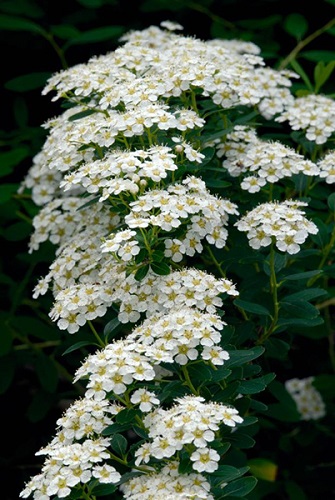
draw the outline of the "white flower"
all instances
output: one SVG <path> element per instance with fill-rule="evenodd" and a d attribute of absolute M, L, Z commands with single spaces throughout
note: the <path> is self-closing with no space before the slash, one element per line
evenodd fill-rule
<path fill-rule="evenodd" d="M 243 422 L 243 418 L 238 415 L 238 412 L 235 408 L 231 408 L 227 407 L 223 409 L 223 423 L 228 426 L 233 427 L 235 427 L 236 423 L 241 423 Z"/>
<path fill-rule="evenodd" d="M 100 483 L 117 483 L 121 478 L 121 473 L 117 472 L 115 468 L 107 464 L 105 464 L 101 466 L 95 466 L 92 470 L 92 476 L 99 480 Z"/>
<path fill-rule="evenodd" d="M 206 472 L 211 473 L 218 469 L 218 463 L 220 459 L 220 455 L 214 450 L 206 447 L 203 447 L 193 452 L 190 458 L 193 463 L 192 466 L 196 471 L 201 472 Z"/>
<path fill-rule="evenodd" d="M 151 411 L 153 405 L 158 405 L 160 401 L 159 400 L 154 393 L 142 388 L 135 391 L 133 393 L 130 399 L 130 401 L 134 404 L 139 404 L 139 407 L 141 411 L 146 412 Z"/>

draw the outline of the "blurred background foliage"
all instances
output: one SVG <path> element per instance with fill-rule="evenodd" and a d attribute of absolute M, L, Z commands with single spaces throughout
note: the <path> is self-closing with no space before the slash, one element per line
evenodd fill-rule
<path fill-rule="evenodd" d="M 184 34 L 204 39 L 215 38 L 237 38 L 254 42 L 261 48 L 261 55 L 271 67 L 295 69 L 302 77 L 302 82 L 296 85 L 296 91 L 321 90 L 335 96 L 333 72 L 335 64 L 335 0 L 323 0 L 307 5 L 305 1 L 265 0 L 69 0 L 63 3 L 45 0 L 0 0 L 0 41 L 2 48 L 1 91 L 2 123 L 0 133 L 0 172 L 1 238 L 2 258 L 0 272 L 1 289 L 0 392 L 2 408 L 6 421 L 3 431 L 0 462 L 2 500 L 16 500 L 25 480 L 38 471 L 40 461 L 33 456 L 39 448 L 47 443 L 55 430 L 55 422 L 68 402 L 79 395 L 82 388 L 72 385 L 72 375 L 88 351 L 85 342 L 91 333 L 84 327 L 76 336 L 76 341 L 83 340 L 83 349 L 65 354 L 73 341 L 70 335 L 57 329 L 48 316 L 51 305 L 47 296 L 32 300 L 32 291 L 39 277 L 45 274 L 54 255 L 54 248 L 48 243 L 32 254 L 28 254 L 28 243 L 32 228 L 31 221 L 38 209 L 26 195 L 18 195 L 17 190 L 47 135 L 41 124 L 61 112 L 60 105 L 41 95 L 45 82 L 50 75 L 64 68 L 86 61 L 92 56 L 112 51 L 118 46 L 118 39 L 126 31 L 145 28 L 165 20 L 178 21 L 184 28 Z M 264 428 L 263 440 L 270 440 L 273 453 L 268 458 L 268 475 L 260 483 L 259 498 L 300 500 L 317 498 L 330 491 L 328 466 L 306 471 L 300 458 L 315 437 L 315 430 L 306 425 L 305 435 L 292 436 L 267 423 Z M 277 473 L 271 459 L 282 464 L 275 486 L 273 480 Z M 273 396 L 280 402 L 282 396 L 273 384 Z M 327 448 L 327 442 L 317 442 L 320 454 Z M 312 496 L 306 496 L 301 486 L 305 481 Z M 257 472 L 257 446 L 252 469 Z M 297 361 L 311 366 L 311 359 Z M 285 478 L 285 487 L 277 486 Z M 327 379 L 323 389 L 327 391 Z"/>

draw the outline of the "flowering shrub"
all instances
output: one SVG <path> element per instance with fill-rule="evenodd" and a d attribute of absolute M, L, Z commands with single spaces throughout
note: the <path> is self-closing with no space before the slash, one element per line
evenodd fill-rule
<path fill-rule="evenodd" d="M 56 246 L 55 259 L 34 289 L 34 299 L 49 292 L 54 298 L 49 317 L 73 338 L 72 351 L 82 346 L 75 335 L 86 323 L 92 330 L 91 351 L 74 375 L 74 383 L 83 382 L 83 397 L 72 402 L 57 421 L 56 435 L 38 454 L 46 456 L 41 472 L 31 478 L 19 495 L 23 498 L 83 498 L 87 500 L 111 494 L 130 499 L 154 499 L 243 497 L 251 493 L 271 462 L 267 456 L 260 474 L 247 450 L 254 447 L 260 417 L 295 421 L 327 418 L 327 405 L 311 383 L 318 380 L 313 372 L 306 381 L 274 380 L 277 372 L 268 368 L 286 358 L 306 330 L 323 338 L 331 332 L 331 319 L 322 313 L 333 300 L 328 284 L 334 275 L 333 250 L 335 239 L 335 198 L 331 185 L 335 180 L 332 149 L 334 134 L 334 101 L 325 95 L 295 95 L 291 87 L 300 76 L 294 72 L 267 67 L 256 44 L 238 40 L 201 40 L 180 35 L 181 25 L 164 21 L 161 25 L 125 34 L 116 50 L 53 75 L 43 90 L 64 101 L 65 111 L 44 125 L 49 134 L 21 186 L 21 193 L 29 189 L 39 210 L 34 219 L 29 252 L 35 252 L 47 239 Z M 268 386 L 271 396 L 262 401 L 262 393 Z"/>

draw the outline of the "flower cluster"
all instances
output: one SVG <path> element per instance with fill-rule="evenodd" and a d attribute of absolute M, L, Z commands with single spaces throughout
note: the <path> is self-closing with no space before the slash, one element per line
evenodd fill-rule
<path fill-rule="evenodd" d="M 225 142 L 218 142 L 216 146 L 218 158 L 224 156 L 222 165 L 232 177 L 241 177 L 241 188 L 252 193 L 257 193 L 268 183 L 276 183 L 282 179 L 291 177 L 300 173 L 309 176 L 319 176 L 319 167 L 310 160 L 307 160 L 303 155 L 299 154 L 291 147 L 286 146 L 282 143 L 278 141 L 263 140 L 258 137 L 255 129 L 245 126 L 239 125 L 234 127 L 233 131 L 228 134 Z"/>
<path fill-rule="evenodd" d="M 309 234 L 316 234 L 318 230 L 317 226 L 305 217 L 305 212 L 299 208 L 308 205 L 303 202 L 286 200 L 280 203 L 279 202 L 265 203 L 260 205 L 243 216 L 236 224 L 237 229 L 247 233 L 249 244 L 252 248 L 256 249 L 269 246 L 274 241 L 277 248 L 281 251 L 291 254 L 296 254 L 300 249 L 300 245 L 305 241 Z"/>
<path fill-rule="evenodd" d="M 60 498 L 68 497 L 74 487 L 80 484 L 87 484 L 93 477 L 102 483 L 117 483 L 121 479 L 121 475 L 114 467 L 102 462 L 109 457 L 108 447 L 110 443 L 108 439 L 99 438 L 94 440 L 87 439 L 82 443 L 78 443 L 60 446 L 37 453 L 40 454 L 47 453 L 48 459 L 43 467 L 41 473 L 33 477 L 19 496 L 25 499 L 33 493 L 35 498 L 43 498 L 48 499 L 53 496 Z"/>
<path fill-rule="evenodd" d="M 335 131 L 334 118 L 335 120 L 335 105 L 334 100 L 329 97 L 322 95 L 310 94 L 306 96 L 296 98 L 289 106 L 285 106 L 286 110 L 274 119 L 278 122 L 288 121 L 293 130 L 303 130 L 308 141 L 313 141 L 317 144 L 325 144 Z"/>
<path fill-rule="evenodd" d="M 136 201 L 130 203 L 130 212 L 123 218 L 128 228 L 111 234 L 101 246 L 102 252 L 110 252 L 117 255 L 122 261 L 130 261 L 140 252 L 139 239 L 148 233 L 147 239 L 158 240 L 161 230 L 171 234 L 164 240 L 165 247 L 164 255 L 171 258 L 172 262 L 179 262 L 183 259 L 183 255 L 193 256 L 196 252 L 201 253 L 203 249 L 202 239 L 206 238 L 209 243 L 221 248 L 225 246 L 228 234 L 227 227 L 229 214 L 238 214 L 236 205 L 227 200 L 221 199 L 209 193 L 204 182 L 194 177 L 188 177 L 180 184 L 173 184 L 165 190 L 152 190 L 138 197 Z M 135 229 L 141 231 L 137 236 Z M 173 237 L 176 230 L 178 238 Z M 154 245 L 151 240 L 151 249 Z M 146 233 L 141 229 L 146 228 Z M 145 241 L 146 247 L 149 241 Z"/>
<path fill-rule="evenodd" d="M 69 197 L 59 198 L 46 203 L 33 220 L 34 233 L 32 235 L 30 242 L 30 252 L 37 250 L 42 243 L 48 240 L 54 244 L 60 246 L 57 250 L 57 258 L 62 259 L 64 254 L 67 254 L 67 271 L 78 265 L 75 256 L 70 261 L 70 256 L 73 252 L 73 246 L 79 238 L 82 242 L 90 237 L 90 242 L 94 242 L 96 236 L 100 237 L 108 231 L 110 231 L 119 224 L 120 218 L 117 214 L 113 215 L 104 205 L 95 203 L 90 206 L 91 197 L 85 200 L 79 197 L 71 196 Z M 57 268 L 62 267 L 62 263 L 58 260 Z M 69 246 L 72 250 L 69 252 Z"/>
<path fill-rule="evenodd" d="M 199 348 L 201 348 L 201 358 L 205 360 L 209 360 L 215 365 L 222 365 L 225 360 L 229 359 L 229 354 L 221 348 L 218 344 L 222 339 L 220 331 L 224 328 L 225 323 L 216 315 L 203 312 L 191 307 L 184 306 L 178 309 L 173 309 L 165 314 L 159 314 L 152 316 L 132 331 L 132 333 L 127 338 L 137 344 L 137 352 L 142 352 L 149 358 L 158 362 L 171 363 L 175 362 L 181 365 L 186 365 L 189 361 L 198 359 L 199 353 Z"/>
<path fill-rule="evenodd" d="M 169 410 L 159 408 L 147 414 L 144 420 L 144 424 L 148 429 L 148 434 L 152 441 L 142 444 L 135 453 L 137 457 L 135 464 L 147 463 L 152 456 L 158 459 L 162 459 L 171 457 L 186 445 L 191 450 L 190 457 L 193 469 L 199 472 L 214 472 L 218 467 L 220 455 L 214 448 L 210 448 L 209 443 L 213 442 L 221 424 L 234 428 L 237 423 L 242 423 L 243 419 L 235 408 L 220 403 L 206 402 L 204 398 L 195 396 L 185 396 L 181 398 L 176 398 L 175 403 Z"/>
<path fill-rule="evenodd" d="M 119 487 L 124 495 L 124 499 L 135 500 L 168 500 L 174 500 L 177 498 L 194 498 L 199 499 L 214 500 L 214 498 L 210 493 L 210 485 L 206 478 L 199 473 L 181 474 L 178 471 L 179 463 L 176 461 L 171 461 L 158 472 L 152 472 L 148 474 L 134 477 Z"/>
<path fill-rule="evenodd" d="M 120 340 L 106 346 L 103 350 L 89 356 L 75 373 L 74 382 L 82 378 L 88 379 L 87 384 L 87 389 L 85 395 L 88 398 L 93 398 L 98 400 L 105 399 L 108 394 L 121 395 L 127 390 L 127 386 L 131 385 L 134 380 L 141 381 L 152 381 L 155 377 L 155 372 L 149 358 L 136 352 L 137 348 L 136 344 L 126 341 Z"/>
<path fill-rule="evenodd" d="M 113 416 L 123 409 L 118 404 L 112 404 L 107 400 L 99 400 L 85 397 L 74 402 L 69 407 L 57 421 L 58 430 L 56 435 L 48 445 L 35 454 L 48 456 L 40 473 L 32 478 L 26 485 L 25 489 L 20 494 L 20 498 L 28 498 L 32 493 L 36 499 L 48 499 L 54 496 L 61 498 L 68 497 L 72 489 L 80 484 L 85 485 L 94 478 L 102 483 L 117 483 L 121 477 L 114 467 L 107 463 L 109 456 L 109 440 L 98 437 L 103 429 L 113 423 Z"/>
<path fill-rule="evenodd" d="M 285 381 L 285 387 L 294 400 L 302 420 L 316 420 L 325 416 L 326 412 L 325 404 L 319 391 L 314 387 L 313 383 L 315 379 L 313 376 L 301 379 L 295 378 Z"/>
<path fill-rule="evenodd" d="M 165 312 L 183 304 L 213 313 L 223 304 L 221 294 L 238 295 L 235 285 L 230 280 L 222 278 L 218 279 L 208 273 L 193 268 L 180 271 L 175 271 L 165 276 L 159 276 L 152 272 L 148 272 L 144 279 L 140 281 L 136 280 L 133 274 L 127 276 L 123 267 L 121 267 L 112 255 L 109 261 L 104 261 L 104 267 L 98 271 L 94 268 L 90 273 L 84 275 L 86 281 L 70 284 L 56 293 L 54 305 L 50 313 L 51 318 L 56 321 L 59 328 L 74 333 L 89 320 L 104 316 L 108 308 L 113 304 L 119 307 L 118 318 L 121 323 L 136 323 L 144 312 L 148 317 L 158 312 Z M 98 258 L 98 263 L 102 264 L 102 260 Z M 41 280 L 40 286 L 45 282 Z"/>
<path fill-rule="evenodd" d="M 329 150 L 318 162 L 318 166 L 320 170 L 319 178 L 324 179 L 327 184 L 331 184 L 335 183 L 335 153 L 333 150 Z"/>

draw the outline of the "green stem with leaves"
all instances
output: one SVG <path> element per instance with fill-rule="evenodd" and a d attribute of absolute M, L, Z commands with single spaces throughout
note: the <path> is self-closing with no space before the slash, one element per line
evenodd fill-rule
<path fill-rule="evenodd" d="M 296 59 L 298 55 L 306 46 L 312 42 L 318 37 L 331 28 L 335 25 L 335 17 L 322 27 L 317 30 L 304 39 L 299 42 L 296 46 L 287 56 L 287 57 L 282 60 L 279 66 L 279 70 L 285 69 L 290 63 Z"/>
<path fill-rule="evenodd" d="M 278 320 L 279 315 L 278 286 L 275 268 L 275 253 L 274 242 L 272 242 L 270 252 L 269 258 L 270 276 L 270 288 L 272 296 L 273 304 L 273 312 L 271 324 L 267 330 L 265 330 L 256 343 L 257 345 L 262 344 L 269 338 L 276 328 Z"/>
<path fill-rule="evenodd" d="M 185 365 L 183 365 L 181 369 L 182 372 L 184 376 L 184 378 L 189 388 L 191 389 L 192 393 L 198 396 L 199 395 L 199 391 L 196 389 L 195 388 L 190 378 L 189 374 Z"/>
<path fill-rule="evenodd" d="M 105 344 L 100 337 L 91 321 L 89 319 L 87 322 L 92 332 L 97 340 L 99 347 L 100 345 L 103 349 L 105 346 Z"/>

